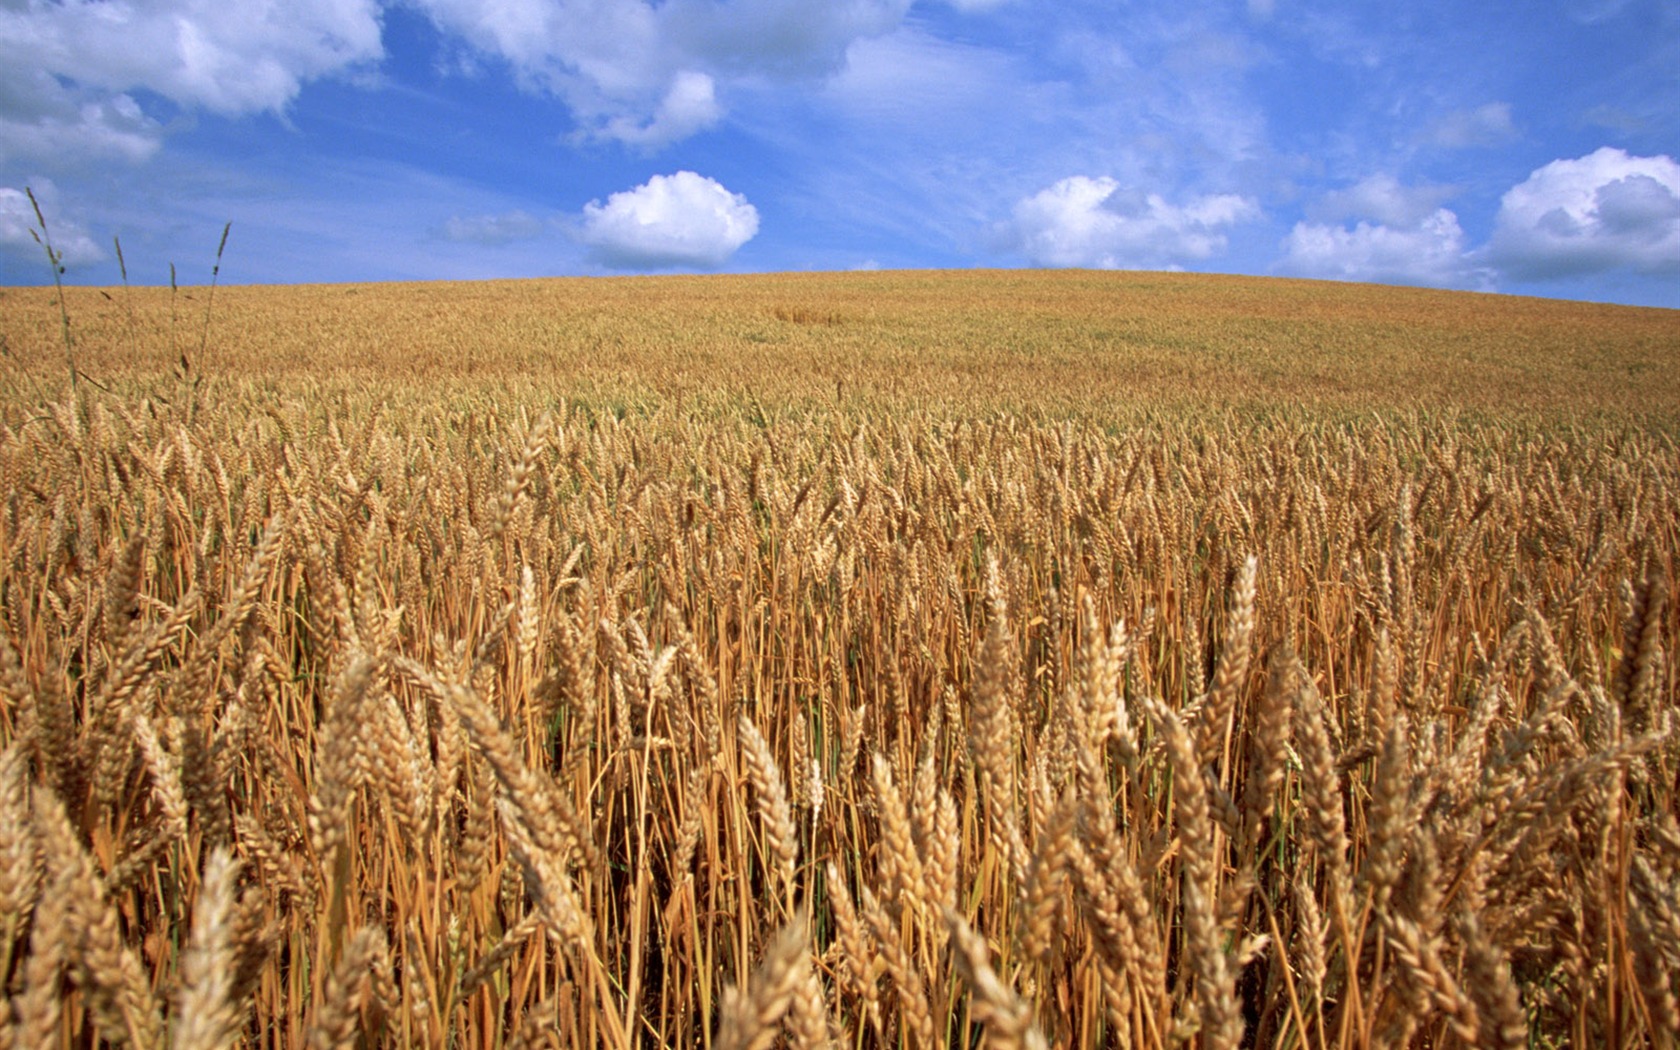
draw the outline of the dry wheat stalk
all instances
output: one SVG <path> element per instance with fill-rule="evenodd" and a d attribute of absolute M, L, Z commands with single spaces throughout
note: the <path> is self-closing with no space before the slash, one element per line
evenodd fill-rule
<path fill-rule="evenodd" d="M 400 379 L 371 385 L 250 355 L 263 385 L 228 379 L 191 408 L 149 397 L 144 347 L 113 369 L 111 390 L 43 405 L 14 390 L 0 416 L 0 816 L 0 974 L 0 1048 L 142 1035 L 227 1045 L 229 1008 L 276 1045 L 704 1044 L 721 989 L 810 881 L 811 931 L 832 938 L 818 966 L 806 934 L 780 1020 L 741 1039 L 879 1047 L 956 1037 L 965 1016 L 1003 1032 L 1034 1015 L 1058 1040 L 1140 1047 L 1223 1042 L 1232 996 L 1258 1045 L 1583 1043 L 1604 1035 L 1661 1046 L 1679 1013 L 1672 713 L 1678 462 L 1666 426 L 1606 412 L 1576 419 L 1401 412 L 1351 390 L 1339 410 L 1156 407 L 1141 415 L 1094 399 L 1108 372 L 1083 365 L 1075 383 L 1035 360 L 1031 389 L 955 390 L 950 343 L 889 370 L 859 344 L 845 398 L 811 387 L 812 363 L 833 356 L 799 335 L 863 336 L 862 318 L 783 282 L 772 304 L 742 292 L 753 325 L 780 325 L 777 365 L 683 334 L 755 390 L 755 407 L 618 332 L 592 301 L 556 330 L 608 333 L 616 353 L 555 362 L 567 400 L 478 353 L 473 380 L 416 335 Z M 400 948 L 398 978 L 299 980 L 296 948 L 346 956 L 357 922 Z M 723 697 L 746 696 L 776 775 L 719 790 L 719 762 L 754 780 L 746 732 L 731 756 Z M 406 312 L 393 307 L 347 359 L 350 374 L 377 361 Z M 777 785 L 789 800 L 791 870 L 761 809 Z M 672 301 L 746 318 L 693 284 Z M 955 903 L 975 948 L 935 920 Z M 15 311 L 0 317 L 9 346 L 28 346 Z M 1165 695 L 1179 727 L 1138 709 Z M 231 342 L 283 332 L 269 315 Z M 240 885 L 214 875 L 233 854 L 244 864 Z M 1264 690 L 1250 669 L 1270 644 Z"/>
<path fill-rule="evenodd" d="M 564 791 L 537 770 L 530 768 L 512 737 L 488 703 L 471 687 L 438 681 L 422 671 L 448 701 L 467 730 L 472 743 L 496 777 L 502 797 L 518 816 L 518 822 L 544 855 L 564 864 L 575 856 L 584 867 L 597 868 L 601 862 L 592 837 Z"/>
<path fill-rule="evenodd" d="M 1511 1049 L 1528 1046 L 1529 1024 L 1505 953 L 1489 939 L 1477 917 L 1478 903 L 1468 901 L 1455 918 L 1456 932 L 1464 951 L 1464 983 L 1483 1020 L 1480 1035 L 1485 1045 Z"/>
<path fill-rule="evenodd" d="M 12 1013 L 16 1016 L 15 1037 L 21 1046 L 47 1047 L 59 1043 L 63 1011 L 62 975 L 68 960 L 68 948 L 75 935 L 69 921 L 70 900 L 77 890 L 70 875 L 52 871 L 32 915 L 28 952 L 22 963 L 21 986 L 12 1003 Z"/>
<path fill-rule="evenodd" d="M 1409 725 L 1404 716 L 1398 716 L 1388 728 L 1383 741 L 1371 787 L 1371 799 L 1367 814 L 1367 847 L 1361 878 L 1379 910 L 1386 907 L 1388 897 L 1401 874 L 1401 856 L 1413 811 L 1410 804 L 1411 779 L 1414 775 L 1409 748 Z"/>
<path fill-rule="evenodd" d="M 31 809 L 28 756 L 20 743 L 14 743 L 0 754 L 0 913 L 5 916 L 0 932 L 8 945 L 21 931 L 22 924 L 36 902 L 41 886 L 40 858 L 30 827 L 29 817 Z"/>
<path fill-rule="evenodd" d="M 743 713 L 738 720 L 737 733 L 757 801 L 758 812 L 766 833 L 770 854 L 774 856 L 784 889 L 791 894 L 798 854 L 798 838 L 783 776 L 767 742 L 754 724 Z"/>
<path fill-rule="evenodd" d="M 1631 865 L 1628 908 L 1630 938 L 1635 976 L 1652 1019 L 1652 1031 L 1657 1045 L 1673 1045 L 1680 1030 L 1680 904 L 1676 903 L 1674 878 L 1671 873 L 1667 885 L 1643 857 L 1636 857 Z"/>
<path fill-rule="evenodd" d="M 767 1050 L 775 1040 L 781 1022 L 798 996 L 804 973 L 808 971 L 808 919 L 801 913 L 778 931 L 767 946 L 745 989 L 732 987 L 725 990 L 718 1029 L 713 1045 L 728 1050 Z"/>
<path fill-rule="evenodd" d="M 973 1015 L 985 1025 L 991 1044 L 1002 1050 L 1045 1050 L 1047 1044 L 1033 1023 L 1031 1008 L 1014 990 L 1005 985 L 991 964 L 985 942 L 959 913 L 946 907 L 944 917 L 951 938 L 956 968 L 975 996 Z"/>
<path fill-rule="evenodd" d="M 336 681 L 327 718 L 320 731 L 315 792 L 311 797 L 309 822 L 311 845 L 318 862 L 326 868 L 346 838 L 350 803 L 361 779 L 361 738 L 364 732 L 363 714 L 366 698 L 378 669 L 378 661 L 365 655 L 356 655 L 345 664 Z"/>
<path fill-rule="evenodd" d="M 515 955 L 533 936 L 544 928 L 545 918 L 539 911 L 528 914 L 512 927 L 458 979 L 455 995 L 458 1000 L 464 1000 L 469 997 Z"/>
<path fill-rule="evenodd" d="M 374 996 L 378 985 L 374 977 L 374 970 L 388 968 L 387 942 L 382 930 L 364 926 L 347 939 L 343 952 L 324 987 L 309 1027 L 307 1040 L 311 1050 L 343 1050 L 355 1044 L 359 1017 Z"/>
<path fill-rule="evenodd" d="M 934 1021 L 924 979 L 914 959 L 903 943 L 899 928 L 868 886 L 860 886 L 862 911 L 873 937 L 873 943 L 884 960 L 898 994 L 900 1033 L 914 1046 L 928 1048 L 932 1046 L 935 1033 Z"/>
<path fill-rule="evenodd" d="M 1078 798 L 1070 787 L 1059 799 L 1043 832 L 1035 846 L 1026 881 L 1022 884 L 1019 926 L 1022 949 L 1028 958 L 1043 962 L 1056 942 L 1058 919 L 1063 908 L 1076 831 L 1081 810 Z"/>
<path fill-rule="evenodd" d="M 939 902 L 927 899 L 934 889 L 925 875 L 922 861 L 916 848 L 906 804 L 894 781 L 889 762 L 877 751 L 871 755 L 871 784 L 881 831 L 881 850 L 877 859 L 882 886 L 896 910 L 899 904 L 908 904 L 914 907 L 938 906 Z"/>
<path fill-rule="evenodd" d="M 999 571 L 995 561 L 988 566 L 988 590 L 993 606 L 984 644 L 978 657 L 969 740 L 970 753 L 984 801 L 989 840 L 1019 874 L 1024 873 L 1026 848 L 1020 828 L 1016 797 L 1015 755 L 1011 742 L 1015 737 L 1014 718 L 1008 692 L 1010 658 L 1008 630 L 998 578 Z"/>
<path fill-rule="evenodd" d="M 238 957 L 242 946 L 234 939 L 235 890 L 240 865 L 225 848 L 216 849 L 208 858 L 193 911 L 191 937 L 180 962 L 181 986 L 178 993 L 172 1046 L 181 1050 L 210 1050 L 235 1044 L 244 1022 L 241 1002 L 234 997 Z"/>
<path fill-rule="evenodd" d="M 513 1038 L 508 1042 L 509 1050 L 524 1050 L 542 1047 L 559 1047 L 563 1046 L 556 1019 L 560 1003 L 552 996 L 537 1004 L 525 1013 Z"/>
<path fill-rule="evenodd" d="M 828 1011 L 821 980 L 811 955 L 808 950 L 804 956 L 786 1020 L 790 1045 L 798 1050 L 825 1050 L 832 1045 Z"/>
<path fill-rule="evenodd" d="M 44 791 L 34 796 L 34 819 L 47 867 L 54 873 L 55 891 L 69 895 L 63 926 L 76 979 L 88 998 L 92 1014 L 104 1039 L 144 1048 L 158 1045 L 163 1035 L 159 1010 L 139 957 L 122 939 L 120 919 L 106 897 L 105 887 L 58 798 Z"/>
<path fill-rule="evenodd" d="M 826 863 L 826 887 L 835 923 L 839 985 L 860 1001 L 873 1029 L 879 1034 L 881 1027 L 877 979 L 871 961 L 879 957 L 869 948 L 869 935 L 858 915 L 842 874 L 832 860 Z"/>
<path fill-rule="evenodd" d="M 1193 974 L 1201 1035 L 1206 1045 L 1234 1049 L 1242 1037 L 1242 1022 L 1229 961 L 1225 953 L 1214 905 L 1216 866 L 1214 829 L 1208 809 L 1207 781 L 1189 731 L 1177 714 L 1153 699 L 1145 707 L 1165 741 L 1173 776 L 1173 808 L 1179 833 L 1182 868 L 1181 893 L 1188 973 Z"/>
<path fill-rule="evenodd" d="M 1222 754 L 1247 676 L 1254 629 L 1258 559 L 1250 554 L 1243 562 L 1231 591 L 1229 618 L 1213 683 L 1202 711 L 1196 734 L 1198 756 L 1204 766 L 1216 765 Z"/>

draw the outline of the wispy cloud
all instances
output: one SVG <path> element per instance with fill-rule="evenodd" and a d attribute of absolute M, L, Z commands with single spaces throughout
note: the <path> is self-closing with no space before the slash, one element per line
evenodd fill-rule
<path fill-rule="evenodd" d="M 543 221 L 522 210 L 515 210 L 508 213 L 465 216 L 451 216 L 445 223 L 441 231 L 443 236 L 450 241 L 488 245 L 506 244 L 540 237 L 549 228 Z"/>
<path fill-rule="evenodd" d="M 1455 149 L 1496 147 L 1513 141 L 1519 134 L 1512 117 L 1511 105 L 1507 102 L 1495 101 L 1471 108 L 1454 110 L 1445 114 L 1431 125 L 1427 132 L 1428 140 L 1438 146 Z"/>

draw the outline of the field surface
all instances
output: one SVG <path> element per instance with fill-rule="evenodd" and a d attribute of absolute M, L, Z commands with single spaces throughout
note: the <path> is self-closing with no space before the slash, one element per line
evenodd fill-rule
<path fill-rule="evenodd" d="M 1680 1027 L 1680 728 L 1675 727 L 1680 475 L 1680 313 L 1505 297 L 1198 275 L 963 272 L 251 288 L 0 290 L 0 1048 L 66 1046 L 1298 1047 L 1673 1046 Z"/>
<path fill-rule="evenodd" d="M 1671 428 L 1680 410 L 1680 312 L 1499 296 L 1274 279 L 1139 273 L 978 271 L 547 280 L 507 282 L 226 288 L 156 289 L 66 289 L 72 332 L 93 378 L 150 389 L 188 351 L 192 367 L 220 382 L 277 391 L 379 387 L 378 400 L 434 402 L 469 395 L 547 404 L 562 398 L 728 412 L 753 399 L 771 408 L 935 411 L 970 416 L 1004 411 L 1037 420 L 1082 419 L 1102 424 L 1156 411 L 1306 408 L 1336 412 L 1408 409 L 1655 418 Z M 0 333 L 16 368 L 64 367 L 60 317 L 50 289 L 0 289 Z"/>

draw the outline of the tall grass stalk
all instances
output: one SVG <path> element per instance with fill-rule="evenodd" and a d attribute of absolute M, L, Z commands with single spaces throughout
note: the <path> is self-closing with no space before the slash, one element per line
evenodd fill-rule
<path fill-rule="evenodd" d="M 77 386 L 78 372 L 67 304 L 65 300 L 63 284 L 64 267 L 62 252 L 53 248 L 48 226 L 41 207 L 31 187 L 26 187 L 26 195 L 32 206 L 37 222 L 37 227 L 30 230 L 31 235 L 45 252 L 53 278 L 60 320 L 60 330 L 72 391 Z"/>

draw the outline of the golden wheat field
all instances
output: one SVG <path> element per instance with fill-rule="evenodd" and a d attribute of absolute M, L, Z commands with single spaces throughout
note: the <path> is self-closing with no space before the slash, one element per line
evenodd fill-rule
<path fill-rule="evenodd" d="M 291 288 L 65 289 L 0 289 L 0 1047 L 1240 1047 L 1672 1047 L 1680 1027 L 1680 728 L 1676 724 L 1676 561 L 1680 546 L 1680 315 L 1666 311 L 1304 282 L 1158 274 L 880 273 Z"/>

